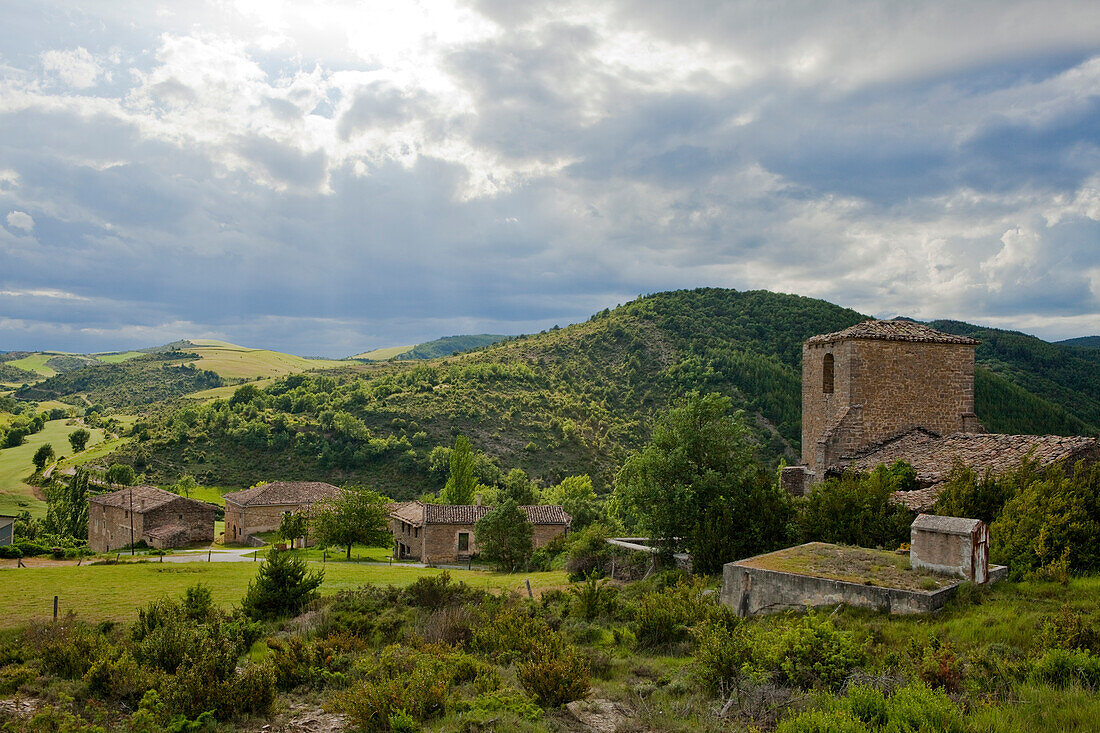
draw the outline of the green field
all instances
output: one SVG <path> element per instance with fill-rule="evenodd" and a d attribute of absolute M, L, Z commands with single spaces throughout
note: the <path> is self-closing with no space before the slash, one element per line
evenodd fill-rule
<path fill-rule="evenodd" d="M 409 345 L 405 346 L 400 346 L 380 348 L 358 354 L 349 358 L 353 359 L 357 359 L 381 361 L 391 359 L 401 354 L 411 351 L 416 345 Z"/>
<path fill-rule="evenodd" d="M 22 369 L 36 372 L 44 378 L 55 376 L 58 372 L 45 364 L 47 361 L 55 356 L 64 355 L 59 352 L 42 352 L 40 353 L 35 353 L 23 358 L 9 362 L 13 366 Z"/>
<path fill-rule="evenodd" d="M 218 399 L 227 399 L 231 397 L 236 390 L 243 385 L 238 384 L 216 387 L 192 393 L 184 396 L 185 399 L 211 400 Z M 269 386 L 275 381 L 274 378 L 266 378 L 248 382 L 259 389 L 264 389 Z"/>
<path fill-rule="evenodd" d="M 257 563 L 189 563 L 183 564 L 150 562 L 133 564 L 34 568 L 0 570 L 0 586 L 4 591 L 4 612 L 0 617 L 0 627 L 22 626 L 33 619 L 49 618 L 52 614 L 53 596 L 58 595 L 61 613 L 73 609 L 83 620 L 95 622 L 104 620 L 133 621 L 139 607 L 153 599 L 181 594 L 186 587 L 201 582 L 209 586 L 218 605 L 229 606 L 239 603 L 256 571 Z M 346 563 L 324 564 L 325 578 L 321 593 L 327 594 L 369 583 L 382 583 L 404 586 L 420 577 L 442 573 L 438 569 Z M 450 571 L 452 577 L 479 588 L 519 592 L 527 578 L 535 590 L 566 585 L 568 579 L 563 571 L 523 574 L 504 574 L 475 571 Z M 15 561 L 1 561 L 6 568 L 15 565 Z M 321 564 L 313 563 L 314 569 L 322 569 Z"/>
<path fill-rule="evenodd" d="M 107 363 L 119 363 L 129 359 L 144 355 L 141 351 L 129 351 L 127 352 L 120 352 L 96 354 L 92 355 L 99 361 Z"/>
<path fill-rule="evenodd" d="M 346 365 L 350 362 L 322 359 L 310 359 L 274 351 L 248 348 L 220 341 L 203 339 L 191 339 L 185 350 L 199 354 L 200 358 L 199 362 L 191 362 L 200 368 L 212 371 L 227 378 L 279 377 L 287 374 L 314 369 L 333 368 Z"/>
<path fill-rule="evenodd" d="M 45 516 L 46 504 L 36 499 L 30 486 L 24 482 L 33 474 L 32 456 L 43 443 L 51 443 L 57 455 L 67 455 L 72 453 L 67 437 L 77 426 L 67 424 L 67 420 L 47 421 L 43 430 L 28 437 L 25 443 L 21 446 L 0 450 L 0 514 L 14 514 L 27 509 L 34 516 Z M 89 429 L 91 435 L 88 452 L 103 441 L 103 431 L 99 429 Z"/>

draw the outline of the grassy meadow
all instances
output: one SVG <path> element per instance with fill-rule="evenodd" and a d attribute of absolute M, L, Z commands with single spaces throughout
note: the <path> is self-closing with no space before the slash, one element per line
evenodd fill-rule
<path fill-rule="evenodd" d="M 205 400 L 224 399 L 229 399 L 233 394 L 241 385 L 237 384 L 233 384 L 220 387 L 216 387 L 192 393 L 184 396 L 187 399 Z M 263 378 L 250 382 L 251 384 L 259 389 L 264 389 L 269 386 L 275 381 L 274 378 Z"/>
<path fill-rule="evenodd" d="M 381 361 L 391 359 L 408 352 L 415 348 L 415 345 L 408 345 L 404 346 L 384 347 L 353 355 L 350 359 L 357 359 Z"/>
<path fill-rule="evenodd" d="M 58 372 L 46 364 L 48 360 L 56 356 L 65 355 L 58 352 L 40 352 L 9 362 L 12 366 L 29 371 L 35 372 L 44 378 L 55 376 Z"/>
<path fill-rule="evenodd" d="M 0 450 L 0 514 L 14 514 L 27 509 L 33 516 L 45 516 L 46 504 L 35 498 L 32 487 L 25 482 L 34 472 L 32 458 L 36 450 L 44 443 L 51 443 L 57 455 L 68 455 L 72 453 L 67 436 L 78 427 L 67 420 L 53 420 L 46 423 L 43 430 L 28 437 L 23 445 Z M 104 439 L 103 429 L 88 429 L 91 434 L 86 451 L 75 458 L 79 461 L 84 459 L 85 453 L 95 453 Z M 116 443 L 111 449 L 121 443 Z"/>
<path fill-rule="evenodd" d="M 95 354 L 93 356 L 99 361 L 106 363 L 120 363 L 129 359 L 142 356 L 144 352 L 136 351 L 128 351 L 126 352 L 119 352 Z"/>
<path fill-rule="evenodd" d="M 14 568 L 16 561 L 0 561 L 6 569 L 0 571 L 0 585 L 5 591 L 5 612 L 0 617 L 0 627 L 17 627 L 52 615 L 53 596 L 59 596 L 60 612 L 75 611 L 82 620 L 93 622 L 108 620 L 132 622 L 139 607 L 150 601 L 167 596 L 179 596 L 188 586 L 201 582 L 209 587 L 217 604 L 225 608 L 239 603 L 258 567 L 258 563 L 159 563 L 154 561 L 128 564 Z M 324 595 L 370 583 L 406 586 L 420 577 L 439 575 L 443 570 L 395 565 L 344 563 L 311 563 L 311 569 L 324 569 L 325 577 L 321 590 Z M 524 579 L 529 579 L 534 590 L 565 586 L 568 580 L 563 571 L 515 574 L 452 570 L 451 577 L 475 587 L 497 591 L 525 591 Z"/>
<path fill-rule="evenodd" d="M 292 373 L 315 369 L 334 368 L 346 365 L 350 362 L 322 359 L 311 359 L 264 349 L 253 349 L 215 340 L 193 339 L 190 346 L 185 347 L 187 351 L 199 354 L 200 360 L 192 363 L 202 369 L 213 371 L 225 378 L 236 379 L 262 377 L 277 377 Z"/>

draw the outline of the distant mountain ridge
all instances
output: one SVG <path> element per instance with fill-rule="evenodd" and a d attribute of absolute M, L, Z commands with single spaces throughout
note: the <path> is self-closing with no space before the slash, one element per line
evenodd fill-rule
<path fill-rule="evenodd" d="M 349 357 L 349 359 L 374 361 L 399 360 L 422 360 L 439 358 L 456 355 L 492 345 L 510 337 L 496 334 L 471 334 L 445 337 L 415 345 L 379 348 Z"/>
<path fill-rule="evenodd" d="M 1087 336 L 1072 338 L 1054 342 L 1059 345 L 1087 348 L 1100 349 L 1100 335 L 1095 335 L 1091 336 Z"/>

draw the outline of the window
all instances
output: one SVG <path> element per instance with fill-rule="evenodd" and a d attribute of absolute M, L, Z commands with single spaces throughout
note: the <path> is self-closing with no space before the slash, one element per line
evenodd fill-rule
<path fill-rule="evenodd" d="M 178 513 L 178 519 L 181 520 L 183 519 L 183 516 L 181 512 L 179 515 Z"/>
<path fill-rule="evenodd" d="M 822 385 L 823 393 L 830 394 L 834 392 L 834 358 L 832 354 L 825 354 L 823 361 L 823 370 Z"/>
<path fill-rule="evenodd" d="M 414 527 L 413 534 L 414 537 L 418 537 L 419 536 L 418 531 L 419 533 L 419 529 L 418 527 Z"/>
<path fill-rule="evenodd" d="M 460 532 L 458 535 L 458 549 L 460 552 L 469 550 L 469 533 L 465 532 Z"/>

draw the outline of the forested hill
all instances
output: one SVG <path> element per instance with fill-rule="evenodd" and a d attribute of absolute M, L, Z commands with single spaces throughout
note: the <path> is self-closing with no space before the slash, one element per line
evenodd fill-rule
<path fill-rule="evenodd" d="M 1068 339 L 1056 342 L 1059 345 L 1085 348 L 1096 349 L 1100 349 L 1100 335 L 1087 336 Z"/>
<path fill-rule="evenodd" d="M 598 487 L 606 488 L 626 455 L 646 441 L 653 418 L 688 390 L 723 392 L 747 413 L 760 439 L 760 457 L 772 463 L 799 455 L 801 343 L 812 335 L 843 329 L 866 316 L 820 300 L 761 291 L 699 290 L 654 294 L 593 316 L 587 322 L 530 336 L 514 338 L 476 352 L 431 362 L 399 362 L 284 377 L 261 391 L 248 390 L 236 399 L 189 406 L 158 418 L 126 452 L 154 479 L 169 480 L 188 472 L 204 483 L 246 486 L 264 478 L 348 480 L 366 481 L 400 498 L 441 486 L 446 469 L 444 449 L 461 432 L 484 454 L 479 470 L 483 481 L 499 480 L 499 471 L 519 467 L 547 483 L 575 473 L 589 472 Z M 1096 433 L 1095 422 L 1085 419 L 1096 386 L 1072 370 L 1030 373 L 1030 343 L 1021 342 L 1021 352 L 978 356 L 992 368 L 978 368 L 978 413 L 991 429 L 1008 432 Z M 1043 386 L 1045 397 L 1029 392 L 1024 380 Z"/>

